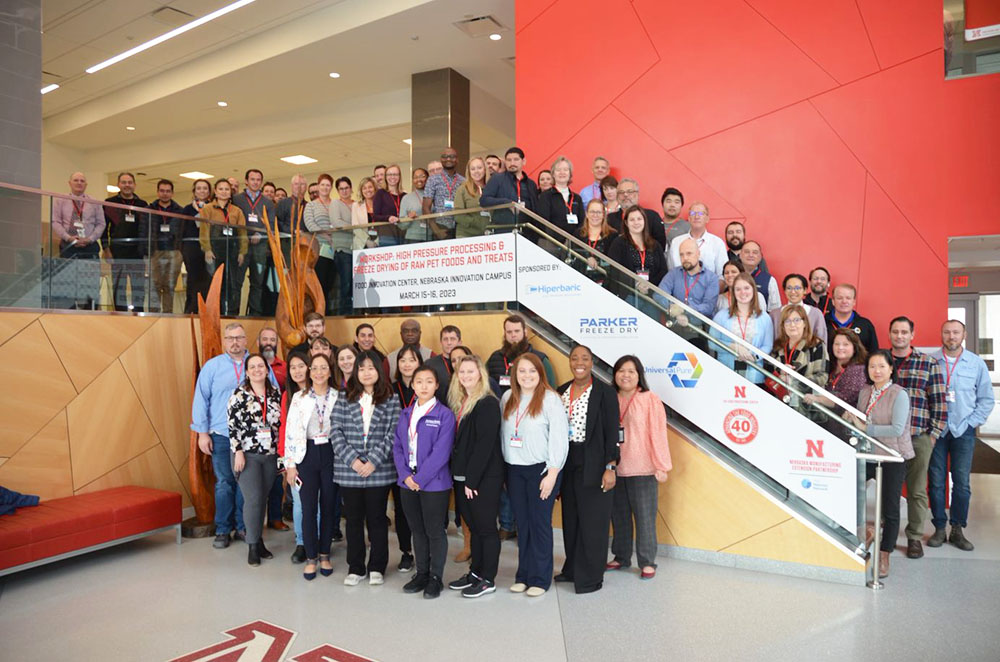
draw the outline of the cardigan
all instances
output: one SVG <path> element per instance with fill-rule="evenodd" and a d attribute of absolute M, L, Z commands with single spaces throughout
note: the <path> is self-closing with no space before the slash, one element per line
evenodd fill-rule
<path fill-rule="evenodd" d="M 606 465 L 620 460 L 620 450 L 618 442 L 619 405 L 616 391 L 610 386 L 594 379 L 588 403 L 586 417 L 585 441 L 582 445 L 583 458 L 582 477 L 584 487 L 600 487 Z M 558 387 L 559 394 L 565 393 L 572 384 L 572 380 Z"/>
<path fill-rule="evenodd" d="M 272 455 L 276 453 L 281 414 L 281 399 L 277 389 L 272 389 L 265 395 L 267 411 L 266 420 L 261 418 L 263 412 L 260 401 L 254 394 L 241 384 L 229 398 L 227 409 L 229 428 L 230 448 L 231 452 L 242 451 Z M 259 442 L 256 435 L 262 423 L 270 430 L 270 443 L 265 446 Z"/>
<path fill-rule="evenodd" d="M 622 420 L 625 441 L 621 446 L 621 459 L 618 466 L 618 475 L 623 477 L 653 475 L 658 471 L 667 472 L 673 469 L 668 442 L 666 416 L 664 406 L 658 395 L 651 391 L 635 391 L 631 403 L 619 393 L 618 397 L 619 407 L 624 413 Z"/>
<path fill-rule="evenodd" d="M 204 252 L 213 252 L 212 242 L 229 241 L 235 236 L 238 241 L 238 255 L 245 255 L 248 250 L 248 242 L 245 227 L 245 219 L 241 210 L 233 204 L 227 205 L 226 214 L 220 206 L 214 201 L 202 207 L 198 214 L 198 218 L 236 226 L 233 230 L 233 235 L 228 236 L 223 233 L 224 227 L 210 223 L 201 223 L 199 231 L 199 242 Z"/>
<path fill-rule="evenodd" d="M 538 194 L 537 213 L 554 225 L 568 234 L 577 236 L 580 228 L 586 221 L 582 200 L 580 195 L 570 190 L 568 192 L 572 202 L 563 197 L 562 193 L 554 187 Z M 572 212 L 577 218 L 576 224 L 570 224 L 567 219 L 571 203 Z M 557 241 L 563 239 L 542 226 L 541 230 L 547 234 L 552 234 L 552 238 Z"/>
<path fill-rule="evenodd" d="M 470 411 L 464 412 L 457 424 L 454 446 L 452 451 L 451 468 L 453 476 L 465 478 L 465 486 L 477 491 L 485 478 L 502 478 L 504 471 L 500 432 L 501 420 L 501 411 L 498 398 L 487 395 L 479 400 Z"/>
<path fill-rule="evenodd" d="M 307 451 L 308 427 L 311 418 L 316 408 L 316 403 L 310 395 L 310 391 L 298 391 L 294 395 L 285 412 L 279 432 L 279 453 L 284 459 L 285 468 L 291 468 L 301 463 Z M 343 393 L 331 388 L 335 400 L 330 405 L 331 412 L 328 414 L 332 417 L 332 410 L 339 400 L 343 399 Z M 281 401 L 285 402 L 284 394 Z M 328 427 L 333 424 L 328 423 Z"/>
<path fill-rule="evenodd" d="M 911 438 L 909 398 L 905 389 L 893 383 L 881 395 L 868 412 L 869 402 L 874 386 L 867 383 L 861 390 L 858 397 L 857 408 L 862 411 L 866 411 L 868 419 L 865 433 L 899 453 L 905 459 L 912 459 L 915 455 Z"/>
<path fill-rule="evenodd" d="M 397 481 L 396 468 L 391 458 L 394 432 L 399 418 L 400 410 L 398 398 L 392 397 L 374 407 L 367 436 L 363 431 L 361 407 L 359 401 L 350 401 L 345 397 L 340 397 L 333 407 L 330 439 L 335 458 L 334 463 L 334 481 L 343 487 L 365 488 L 391 485 Z M 376 467 L 375 472 L 366 478 L 361 477 L 350 467 L 356 459 L 371 461 Z"/>
<path fill-rule="evenodd" d="M 490 212 L 484 211 L 455 216 L 456 230 L 456 237 L 461 238 L 475 236 L 482 236 L 486 234 L 486 226 L 491 223 Z M 454 203 L 455 209 L 471 209 L 480 207 L 480 195 L 469 193 L 465 183 L 455 192 Z"/>
<path fill-rule="evenodd" d="M 554 391 L 546 390 L 544 394 L 541 413 L 537 416 L 528 416 L 526 411 L 530 398 L 523 394 L 516 410 L 502 420 L 501 429 L 502 449 L 505 461 L 509 464 L 520 466 L 530 466 L 543 463 L 548 467 L 561 470 L 567 458 L 569 447 L 568 419 L 560 398 Z M 511 396 L 511 391 L 507 391 L 501 398 L 501 412 Z M 515 433 L 521 440 L 519 447 L 515 447 L 512 443 Z M 520 415 L 520 423 L 516 421 Z"/>
<path fill-rule="evenodd" d="M 454 443 L 455 429 L 455 416 L 447 406 L 440 401 L 436 401 L 429 411 L 416 422 L 416 471 L 411 470 L 408 460 L 409 454 L 409 433 L 410 417 L 416 407 L 416 403 L 402 411 L 396 427 L 393 446 L 393 456 L 398 477 L 397 485 L 409 489 L 405 484 L 406 477 L 412 476 L 422 492 L 438 492 L 451 490 L 452 484 L 449 462 Z"/>
<path fill-rule="evenodd" d="M 769 354 L 773 345 L 773 327 L 767 315 L 762 312 L 752 319 L 752 335 L 746 338 L 749 343 L 764 353 Z M 738 337 L 743 337 L 739 319 L 730 315 L 728 308 L 718 312 L 713 319 L 716 324 L 725 328 Z M 734 353 L 717 349 L 716 358 L 730 369 L 735 371 L 735 362 L 738 358 Z M 765 378 L 762 372 L 747 367 L 739 372 L 752 383 L 761 384 Z M 718 339 L 724 344 L 728 346 L 733 343 L 717 329 L 713 327 L 710 331 L 711 337 Z M 759 358 L 754 362 L 759 366 L 763 367 L 763 360 Z"/>
<path fill-rule="evenodd" d="M 642 268 L 643 264 L 639 251 L 635 247 L 629 237 L 622 235 L 615 238 L 609 246 L 607 256 L 630 272 L 636 273 Z M 646 249 L 644 266 L 648 273 L 650 284 L 654 286 L 660 284 L 667 272 L 667 262 L 662 247 L 655 241 L 654 245 Z M 632 279 L 628 279 L 616 269 L 612 269 L 608 275 L 608 280 L 616 284 L 617 294 L 623 297 L 632 293 L 633 283 Z"/>
<path fill-rule="evenodd" d="M 390 217 L 405 218 L 407 214 L 406 209 L 402 207 L 402 202 L 407 194 L 402 191 L 397 197 L 383 189 L 378 189 L 373 199 L 372 221 L 377 222 L 388 222 Z M 398 243 L 402 233 L 399 225 L 387 225 L 376 228 L 379 238 L 393 239 Z"/>
<path fill-rule="evenodd" d="M 801 346 L 802 342 L 800 339 L 793 351 L 786 357 L 785 348 L 781 347 L 776 348 L 771 352 L 771 356 L 788 365 L 805 378 L 814 382 L 817 386 L 825 388 L 828 381 L 828 357 L 826 344 L 819 342 L 807 348 Z M 797 391 L 801 386 L 792 381 Z"/>

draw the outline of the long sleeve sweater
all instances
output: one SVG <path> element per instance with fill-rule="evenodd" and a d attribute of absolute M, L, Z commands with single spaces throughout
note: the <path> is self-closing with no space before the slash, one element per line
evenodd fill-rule
<path fill-rule="evenodd" d="M 523 396 L 516 411 L 502 420 L 501 428 L 502 453 L 507 464 L 527 466 L 543 463 L 548 467 L 561 470 L 565 464 L 569 448 L 569 438 L 568 419 L 560 397 L 553 391 L 546 391 L 541 412 L 538 416 L 530 416 L 525 413 L 531 398 Z M 509 390 L 501 399 L 501 412 L 512 395 Z M 520 446 L 515 446 L 511 441 L 515 436 L 520 438 Z"/>
<path fill-rule="evenodd" d="M 625 413 L 622 422 L 625 432 L 625 441 L 620 447 L 621 458 L 617 472 L 619 476 L 639 476 L 652 475 L 659 471 L 671 471 L 672 465 L 668 442 L 666 416 L 664 406 L 659 397 L 651 391 L 637 392 L 632 400 L 619 394 L 619 410 Z"/>

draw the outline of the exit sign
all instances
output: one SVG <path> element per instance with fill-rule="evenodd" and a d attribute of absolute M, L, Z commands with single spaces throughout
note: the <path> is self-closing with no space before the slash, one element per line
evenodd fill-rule
<path fill-rule="evenodd" d="M 969 275 L 956 275 L 952 276 L 951 283 L 951 288 L 967 288 L 969 285 Z"/>

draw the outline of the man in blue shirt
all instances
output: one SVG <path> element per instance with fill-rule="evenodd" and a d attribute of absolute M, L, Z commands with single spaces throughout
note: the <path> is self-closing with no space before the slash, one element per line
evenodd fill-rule
<path fill-rule="evenodd" d="M 709 319 L 713 317 L 718 298 L 719 276 L 703 266 L 698 245 L 694 239 L 688 238 L 681 241 L 679 248 L 679 257 L 680 265 L 669 271 L 659 284 L 659 288 Z M 654 297 L 663 307 L 672 307 L 671 316 L 675 322 L 674 331 L 701 349 L 707 349 L 707 343 L 704 337 L 691 328 L 691 321 L 679 306 L 671 306 L 666 298 L 656 293 Z M 693 326 L 703 328 L 702 322 L 695 320 Z"/>
<path fill-rule="evenodd" d="M 239 323 L 230 323 L 225 328 L 223 335 L 224 353 L 206 361 L 199 374 L 194 391 L 191 429 L 198 433 L 198 445 L 201 452 L 212 455 L 213 468 L 216 477 L 215 490 L 215 517 L 216 535 L 213 546 L 219 549 L 228 547 L 230 543 L 230 533 L 235 531 L 235 539 L 244 540 L 245 528 L 243 521 L 243 498 L 233 473 L 231 464 L 227 406 L 231 396 L 244 378 L 244 362 L 247 355 L 247 337 L 244 328 Z"/>
<path fill-rule="evenodd" d="M 975 548 L 962 531 L 966 527 L 971 493 L 970 486 L 971 465 L 975 443 L 975 429 L 987 420 L 995 404 L 989 372 L 984 360 L 962 346 L 966 336 L 965 324 L 956 320 L 949 320 L 942 327 L 942 348 L 931 355 L 938 363 L 945 377 L 947 393 L 947 428 L 934 445 L 928 470 L 930 503 L 935 532 L 928 541 L 928 547 L 940 547 L 945 540 L 945 527 L 948 520 L 945 508 L 948 461 L 950 456 L 950 470 L 953 483 L 950 514 L 951 532 L 948 541 L 963 551 L 971 551 Z"/>
<path fill-rule="evenodd" d="M 457 171 L 458 157 L 457 151 L 451 146 L 444 148 L 441 154 L 442 171 L 430 175 L 423 192 L 422 210 L 423 214 L 448 212 L 454 209 L 454 196 L 460 186 L 465 182 L 465 178 Z M 429 225 L 436 239 L 445 239 L 454 238 L 455 232 L 455 217 L 442 217 L 429 221 Z"/>

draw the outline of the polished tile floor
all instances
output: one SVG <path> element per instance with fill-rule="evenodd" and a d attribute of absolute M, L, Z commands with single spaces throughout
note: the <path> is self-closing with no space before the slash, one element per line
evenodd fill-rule
<path fill-rule="evenodd" d="M 1000 475 L 974 475 L 970 536 L 978 549 L 968 554 L 946 545 L 916 562 L 894 553 L 891 575 L 883 592 L 662 558 L 657 579 L 642 583 L 634 572 L 609 573 L 603 591 L 579 597 L 561 585 L 536 600 L 508 592 L 517 558 L 514 542 L 505 542 L 498 593 L 475 600 L 462 599 L 452 591 L 432 602 L 400 592 L 408 576 L 389 571 L 384 586 L 344 588 L 343 546 L 334 548 L 335 575 L 306 583 L 287 559 L 293 548 L 292 534 L 269 532 L 268 544 L 277 557 L 256 569 L 246 566 L 245 546 L 213 551 L 209 540 L 187 541 L 178 547 L 169 533 L 0 579 L 0 660 L 170 660 L 228 640 L 224 632 L 256 620 L 296 633 L 283 656 L 268 657 L 269 637 L 263 635 L 189 659 L 241 660 L 350 660 L 332 653 L 301 655 L 327 644 L 382 662 L 472 661 L 738 660 L 1000 660 L 1000 511 Z M 464 569 L 449 561 L 446 580 L 455 578 Z M 451 536 L 452 554 L 460 547 L 460 537 Z"/>

